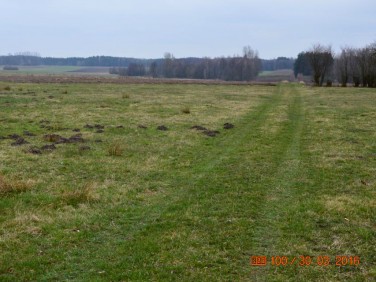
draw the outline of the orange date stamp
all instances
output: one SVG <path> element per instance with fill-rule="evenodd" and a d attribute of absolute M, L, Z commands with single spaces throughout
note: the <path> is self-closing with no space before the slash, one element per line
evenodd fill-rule
<path fill-rule="evenodd" d="M 361 261 L 359 256 L 335 256 L 334 261 L 330 256 L 324 255 L 318 256 L 316 257 L 299 255 L 301 256 L 272 256 L 268 258 L 267 256 L 250 256 L 250 265 L 256 267 L 263 267 L 268 265 L 277 266 L 290 266 L 295 265 L 304 267 L 311 266 L 327 266 L 334 265 L 339 267 L 344 266 L 360 266 Z"/>

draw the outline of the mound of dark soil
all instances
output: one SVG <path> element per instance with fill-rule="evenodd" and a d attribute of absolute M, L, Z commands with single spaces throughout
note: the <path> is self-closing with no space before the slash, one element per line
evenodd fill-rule
<path fill-rule="evenodd" d="M 92 129 L 95 127 L 93 125 L 87 124 L 83 127 L 88 129 Z"/>
<path fill-rule="evenodd" d="M 94 127 L 96 129 L 103 129 L 106 127 L 104 126 L 99 124 L 95 124 Z"/>
<path fill-rule="evenodd" d="M 20 137 L 16 139 L 15 142 L 11 143 L 11 146 L 18 146 L 26 144 L 29 144 L 29 142 L 27 142 L 24 138 Z"/>
<path fill-rule="evenodd" d="M 204 127 L 199 125 L 195 125 L 193 126 L 189 129 L 194 129 L 202 131 L 203 131 L 208 129 Z"/>
<path fill-rule="evenodd" d="M 94 132 L 96 133 L 103 133 L 105 131 L 103 129 L 99 129 Z"/>
<path fill-rule="evenodd" d="M 75 132 L 80 132 L 81 130 L 77 128 L 76 128 L 71 131 Z"/>
<path fill-rule="evenodd" d="M 166 131 L 169 129 L 165 126 L 163 125 L 161 125 L 157 127 L 157 130 Z"/>
<path fill-rule="evenodd" d="M 43 139 L 48 142 L 51 142 L 56 144 L 73 143 L 77 143 L 84 142 L 84 139 L 82 138 L 82 134 L 80 134 L 72 135 L 71 137 L 67 138 L 61 136 L 57 134 L 46 134 L 48 135 L 44 135 Z"/>
<path fill-rule="evenodd" d="M 55 150 L 57 149 L 55 145 L 53 144 L 48 144 L 41 147 L 42 150 L 50 151 Z"/>
<path fill-rule="evenodd" d="M 233 124 L 229 123 L 225 123 L 223 126 L 224 129 L 231 129 L 235 127 Z"/>
<path fill-rule="evenodd" d="M 91 150 L 91 147 L 89 146 L 80 146 L 79 149 L 79 151 L 86 151 Z"/>
<path fill-rule="evenodd" d="M 210 137 L 214 137 L 221 132 L 217 131 L 207 130 L 204 130 L 203 133 L 204 134 Z"/>
<path fill-rule="evenodd" d="M 77 135 L 72 135 L 72 136 L 68 138 L 68 142 L 66 143 L 78 143 L 82 142 L 81 143 L 85 141 L 82 137 L 82 134 L 75 134 Z"/>
<path fill-rule="evenodd" d="M 11 134 L 7 136 L 9 137 L 7 138 L 11 139 L 16 140 L 22 137 L 16 134 Z"/>
<path fill-rule="evenodd" d="M 35 147 L 31 147 L 26 151 L 29 153 L 38 155 L 42 154 L 42 152 L 39 148 Z"/>
<path fill-rule="evenodd" d="M 147 127 L 143 125 L 138 125 L 138 128 L 145 129 L 147 129 Z"/>

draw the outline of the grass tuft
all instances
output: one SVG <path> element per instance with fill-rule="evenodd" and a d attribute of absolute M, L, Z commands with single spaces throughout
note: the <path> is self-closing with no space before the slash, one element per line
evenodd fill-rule
<path fill-rule="evenodd" d="M 122 155 L 124 151 L 123 145 L 118 141 L 116 141 L 109 145 L 108 150 L 108 154 L 111 156 L 122 156 Z"/>
<path fill-rule="evenodd" d="M 3 195 L 13 193 L 18 193 L 26 191 L 31 189 L 33 185 L 33 182 L 29 180 L 25 182 L 24 181 L 6 178 L 2 175 L 0 173 L 0 195 Z"/>
<path fill-rule="evenodd" d="M 185 114 L 190 114 L 191 112 L 189 108 L 190 107 L 185 107 L 181 109 L 181 112 Z"/>
<path fill-rule="evenodd" d="M 123 94 L 122 97 L 124 99 L 129 99 L 130 97 L 130 95 L 128 94 Z"/>
<path fill-rule="evenodd" d="M 44 141 L 51 142 L 56 142 L 60 141 L 61 137 L 60 135 L 54 134 L 47 134 L 43 136 Z"/>
<path fill-rule="evenodd" d="M 85 184 L 82 187 L 72 191 L 67 191 L 63 192 L 61 197 L 63 201 L 69 205 L 77 205 L 81 203 L 88 203 L 95 202 L 99 200 L 99 196 L 96 191 L 97 189 L 97 184 L 94 182 L 89 182 Z"/>

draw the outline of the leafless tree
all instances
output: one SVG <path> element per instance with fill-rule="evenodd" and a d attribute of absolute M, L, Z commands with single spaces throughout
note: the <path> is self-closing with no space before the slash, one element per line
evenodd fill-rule
<path fill-rule="evenodd" d="M 164 55 L 163 71 L 165 76 L 165 77 L 169 78 L 174 77 L 174 63 L 175 59 L 172 53 L 166 52 Z"/>
<path fill-rule="evenodd" d="M 334 61 L 331 46 L 324 46 L 319 44 L 315 44 L 307 53 L 312 70 L 314 83 L 318 86 L 322 86 L 325 78 L 327 77 L 332 67 Z"/>
<path fill-rule="evenodd" d="M 350 69 L 351 57 L 351 48 L 349 47 L 346 47 L 342 48 L 341 53 L 340 55 L 336 57 L 335 64 L 336 74 L 339 81 L 343 87 L 346 87 L 348 82 L 349 82 L 350 77 L 350 73 L 351 67 Z"/>

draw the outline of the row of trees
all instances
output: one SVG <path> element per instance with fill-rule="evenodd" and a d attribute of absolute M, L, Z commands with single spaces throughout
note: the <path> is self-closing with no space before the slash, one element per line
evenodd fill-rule
<path fill-rule="evenodd" d="M 150 64 L 154 60 L 148 59 L 124 58 L 107 56 L 94 56 L 86 58 L 76 57 L 64 58 L 42 57 L 36 53 L 26 52 L 20 53 L 12 54 L 5 56 L 0 56 L 0 65 L 34 66 L 43 65 L 66 66 L 92 66 L 115 67 L 128 67 L 132 64 L 140 64 L 146 66 Z"/>
<path fill-rule="evenodd" d="M 368 87 L 376 87 L 376 43 L 375 43 L 362 48 L 342 47 L 340 54 L 335 55 L 330 46 L 325 46 L 318 44 L 314 45 L 309 51 L 299 53 L 294 65 L 294 70 L 295 76 L 301 75 L 311 75 L 315 85 L 322 86 L 326 80 L 327 85 L 331 85 L 332 81 L 337 80 L 342 86 L 346 86 L 350 83 L 357 87 L 359 86 Z"/>
<path fill-rule="evenodd" d="M 216 79 L 232 81 L 248 81 L 257 76 L 261 69 L 261 62 L 258 56 L 258 53 L 248 46 L 243 48 L 243 56 L 239 56 L 216 58 L 189 58 L 177 59 L 170 53 L 165 53 L 163 61 L 158 60 L 151 63 L 147 68 L 140 64 L 132 64 L 127 68 L 111 68 L 110 72 L 113 73 L 126 76 L 139 76 L 148 75 L 153 77 L 201 79 Z"/>
<path fill-rule="evenodd" d="M 112 74 L 116 74 L 122 76 L 145 76 L 147 73 L 145 65 L 133 63 L 129 65 L 128 68 L 118 67 L 113 67 L 109 69 L 109 73 Z"/>

